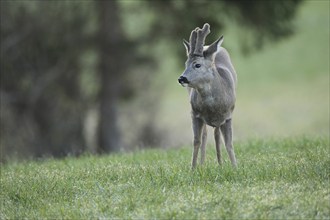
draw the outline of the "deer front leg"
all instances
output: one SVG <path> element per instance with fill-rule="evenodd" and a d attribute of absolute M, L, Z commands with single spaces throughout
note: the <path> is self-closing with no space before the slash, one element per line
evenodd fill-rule
<path fill-rule="evenodd" d="M 201 164 L 203 164 L 205 160 L 206 150 L 207 133 L 207 128 L 205 123 L 202 129 L 203 130 L 202 135 L 201 151 Z"/>
<path fill-rule="evenodd" d="M 193 128 L 194 137 L 193 144 L 194 145 L 192 161 L 192 169 L 194 169 L 196 167 L 198 155 L 199 148 L 201 144 L 201 138 L 204 125 L 204 122 L 200 119 L 193 116 L 192 120 Z"/>
<path fill-rule="evenodd" d="M 216 150 L 217 160 L 220 166 L 221 164 L 222 166 L 221 151 L 221 137 L 220 128 L 218 127 L 217 126 L 214 130 L 214 134 L 215 142 Z"/>
<path fill-rule="evenodd" d="M 230 119 L 228 119 L 224 124 L 220 126 L 220 128 L 224 138 L 226 149 L 228 153 L 230 159 L 233 167 L 237 167 L 236 157 L 235 156 L 232 140 L 233 133 L 232 128 L 232 120 Z"/>

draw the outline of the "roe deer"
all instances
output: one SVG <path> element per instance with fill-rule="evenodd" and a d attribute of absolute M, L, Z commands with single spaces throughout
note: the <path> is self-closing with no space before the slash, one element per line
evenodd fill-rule
<path fill-rule="evenodd" d="M 178 80 L 181 85 L 185 87 L 189 87 L 190 100 L 192 112 L 192 124 L 194 137 L 193 142 L 194 146 L 192 160 L 192 169 L 196 167 L 199 148 L 201 147 L 201 164 L 203 164 L 205 159 L 205 148 L 207 136 L 207 132 L 206 125 L 214 127 L 214 134 L 218 164 L 222 165 L 220 143 L 221 140 L 220 129 L 222 134 L 231 163 L 235 168 L 237 165 L 232 140 L 233 133 L 232 130 L 232 116 L 236 99 L 235 90 L 237 78 L 236 73 L 232 64 L 227 50 L 221 46 L 224 37 L 222 36 L 209 46 L 204 46 L 205 37 L 210 33 L 210 26 L 206 22 L 202 29 L 197 28 L 191 32 L 189 43 L 185 39 L 183 42 L 186 49 L 188 59 L 185 64 L 185 70 Z"/>

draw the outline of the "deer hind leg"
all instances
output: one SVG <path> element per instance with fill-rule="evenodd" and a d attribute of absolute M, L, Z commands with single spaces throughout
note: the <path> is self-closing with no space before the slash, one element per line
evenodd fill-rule
<path fill-rule="evenodd" d="M 221 164 L 222 166 L 221 151 L 221 139 L 220 128 L 218 127 L 217 126 L 214 130 L 214 134 L 215 142 L 216 150 L 217 160 L 220 166 Z"/>
<path fill-rule="evenodd" d="M 232 140 L 233 133 L 232 128 L 232 121 L 233 120 L 229 119 L 224 124 L 220 126 L 221 131 L 223 135 L 226 148 L 227 151 L 231 162 L 233 167 L 237 167 L 236 157 L 235 156 Z"/>
<path fill-rule="evenodd" d="M 201 164 L 203 164 L 205 160 L 206 150 L 207 134 L 207 128 L 205 124 L 204 125 L 202 129 L 203 130 L 202 135 L 201 150 Z"/>
<path fill-rule="evenodd" d="M 198 153 L 201 143 L 203 129 L 204 127 L 204 123 L 201 119 L 193 117 L 193 130 L 194 136 L 193 145 L 194 145 L 192 161 L 192 169 L 194 169 L 195 168 L 197 163 Z"/>

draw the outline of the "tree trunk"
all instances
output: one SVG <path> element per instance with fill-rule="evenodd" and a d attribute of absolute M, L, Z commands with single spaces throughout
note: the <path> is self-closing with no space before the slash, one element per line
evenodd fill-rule
<path fill-rule="evenodd" d="M 120 150 L 121 140 L 118 124 L 118 102 L 120 94 L 120 82 L 124 72 L 124 66 L 122 65 L 123 53 L 120 47 L 123 41 L 123 36 L 118 11 L 119 11 L 117 1 L 97 1 L 99 12 L 100 31 L 99 32 L 99 42 L 98 40 L 100 58 L 99 69 L 101 78 L 100 101 L 100 111 L 99 134 L 99 147 L 98 152 L 103 153 L 115 152 Z"/>

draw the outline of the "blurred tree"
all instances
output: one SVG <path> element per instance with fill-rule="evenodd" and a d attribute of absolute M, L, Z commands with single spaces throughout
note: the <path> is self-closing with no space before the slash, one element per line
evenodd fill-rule
<path fill-rule="evenodd" d="M 1 95 L 1 150 L 6 153 L 15 152 L 24 156 L 36 156 L 49 155 L 60 156 L 83 151 L 84 145 L 81 131 L 84 114 L 82 110 L 86 105 L 80 95 L 79 73 L 78 57 L 82 50 L 81 45 L 89 45 L 86 41 L 88 36 L 83 34 L 87 21 L 84 14 L 87 5 L 82 6 L 77 3 L 31 1 L 1 1 L 1 85 L 0 89 Z"/>
<path fill-rule="evenodd" d="M 1 71 L 0 92 L 1 146 L 2 157 L 19 151 L 21 155 L 41 156 L 47 154 L 58 156 L 83 152 L 86 146 L 83 130 L 86 116 L 91 107 L 99 106 L 98 152 L 110 152 L 119 150 L 124 135 L 121 131 L 118 120 L 120 106 L 125 102 L 138 98 L 150 99 L 148 88 L 152 81 L 152 76 L 157 70 L 157 62 L 162 62 L 153 55 L 159 41 L 164 41 L 170 46 L 182 41 L 182 36 L 189 36 L 191 29 L 206 22 L 210 23 L 213 30 L 221 30 L 229 19 L 235 20 L 255 34 L 254 44 L 260 48 L 267 39 L 279 39 L 292 33 L 293 28 L 291 22 L 301 0 L 240 1 L 236 0 L 212 1 L 181 0 L 155 1 L 9 1 L 2 0 L 1 5 Z M 148 116 L 144 123 L 138 127 L 140 135 L 138 142 L 156 144 L 153 140 L 160 140 L 154 126 L 155 121 L 156 101 L 145 101 L 150 106 L 142 106 L 143 113 Z M 87 58 L 96 62 L 89 64 L 82 61 Z M 182 55 L 183 49 L 173 46 Z M 211 32 L 211 38 L 215 39 L 217 33 Z M 134 15 L 134 20 L 125 22 Z M 130 113 L 136 116 L 134 111 Z"/>
<path fill-rule="evenodd" d="M 124 37 L 119 16 L 119 11 L 117 1 L 98 1 L 99 17 L 99 22 L 100 26 L 98 35 L 99 39 L 98 47 L 100 55 L 99 66 L 102 83 L 100 93 L 100 111 L 99 134 L 99 152 L 105 152 L 118 151 L 121 145 L 120 140 L 120 133 L 118 127 L 118 116 L 117 112 L 118 100 L 120 96 L 121 79 L 127 70 L 125 64 L 125 52 L 124 47 L 125 37 Z"/>
<path fill-rule="evenodd" d="M 148 54 L 139 53 L 138 49 L 140 45 L 148 42 L 139 42 L 134 39 L 130 40 L 126 37 L 121 18 L 121 6 L 118 1 L 95 1 L 98 7 L 99 29 L 96 37 L 98 40 L 96 46 L 100 56 L 99 63 L 99 72 L 101 76 L 101 86 L 99 96 L 100 108 L 98 138 L 98 153 L 119 151 L 122 145 L 121 130 L 118 123 L 119 114 L 117 109 L 120 108 L 120 101 L 128 101 L 140 94 L 138 90 L 145 90 L 149 87 L 144 80 L 146 76 L 140 73 L 137 77 L 133 75 L 138 73 L 139 68 L 147 66 L 154 67 L 155 59 Z M 149 114 L 151 109 L 150 107 L 145 113 Z M 137 80 L 144 81 L 138 84 Z M 135 127 L 142 126 L 134 124 Z"/>
<path fill-rule="evenodd" d="M 202 1 L 196 0 L 191 1 L 187 0 L 178 1 L 174 0 L 166 1 L 150 1 L 148 5 L 158 13 L 153 23 L 154 34 L 169 38 L 173 37 L 177 39 L 179 37 L 175 33 L 180 33 L 181 36 L 189 36 L 191 29 L 197 26 L 202 27 L 204 23 L 209 22 L 213 30 L 220 30 L 225 27 L 229 20 L 234 20 L 246 31 L 250 30 L 254 34 L 254 38 L 249 40 L 252 40 L 251 46 L 260 49 L 268 39 L 274 41 L 288 36 L 294 32 L 292 21 L 296 13 L 298 7 L 302 0 L 266 0 L 268 1 L 252 0 L 247 1 L 243 0 Z M 214 41 L 217 37 L 217 33 L 211 32 L 210 36 Z M 247 51 L 253 48 L 246 48 Z M 155 39 L 154 35 L 150 35 Z"/>

